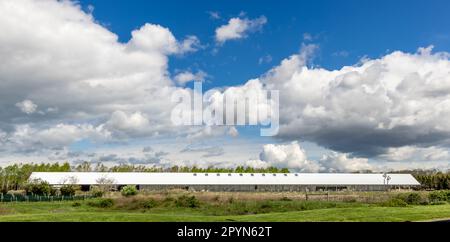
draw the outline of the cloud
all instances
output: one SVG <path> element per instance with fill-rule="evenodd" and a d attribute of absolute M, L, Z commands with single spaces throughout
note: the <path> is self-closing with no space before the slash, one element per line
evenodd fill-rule
<path fill-rule="evenodd" d="M 30 100 L 22 100 L 24 101 L 15 104 L 22 112 L 27 114 L 31 114 L 35 112 L 37 108 L 37 105 Z"/>
<path fill-rule="evenodd" d="M 169 153 L 162 151 L 148 150 L 144 152 L 140 153 L 134 153 L 124 152 L 112 150 L 107 150 L 99 152 L 94 153 L 76 152 L 69 152 L 66 148 L 65 150 L 54 152 L 53 156 L 48 159 L 55 160 L 63 160 L 71 158 L 73 163 L 77 164 L 78 163 L 86 162 L 93 163 L 100 163 L 108 165 L 126 164 L 147 165 L 157 166 L 161 163 L 164 163 L 165 156 Z M 74 158 L 78 158 L 75 161 Z"/>
<path fill-rule="evenodd" d="M 169 54 L 181 54 L 196 51 L 200 44 L 199 39 L 195 36 L 188 36 L 183 42 L 178 42 L 169 29 L 158 25 L 147 23 L 139 29 L 132 31 L 132 38 L 128 44 L 128 47 L 137 50 Z"/>
<path fill-rule="evenodd" d="M 305 151 L 299 146 L 298 142 L 294 142 L 284 145 L 279 145 L 269 144 L 263 146 L 263 150 L 260 154 L 260 160 L 268 163 L 269 166 L 282 167 L 292 169 L 303 172 L 316 172 L 320 171 L 320 166 L 317 162 L 308 160 Z"/>
<path fill-rule="evenodd" d="M 245 166 L 248 167 L 256 168 L 257 169 L 264 168 L 268 168 L 270 166 L 268 162 L 263 161 L 259 160 L 249 160 L 245 162 Z"/>
<path fill-rule="evenodd" d="M 280 138 L 289 139 L 304 139 L 337 151 L 370 157 L 385 153 L 387 148 L 414 145 L 423 147 L 448 144 L 450 137 L 450 127 L 446 121 L 450 118 L 449 96 L 450 92 L 450 80 L 448 76 L 450 65 L 447 53 L 431 54 L 423 51 L 413 54 L 397 51 L 375 60 L 369 60 L 358 66 L 346 66 L 339 70 L 330 71 L 320 68 L 308 68 L 303 61 L 299 61 L 301 55 L 296 55 L 284 61 L 261 80 L 270 88 L 277 89 L 282 93 L 280 103 L 280 115 L 281 119 Z"/>
<path fill-rule="evenodd" d="M 111 117 L 106 124 L 111 130 L 132 131 L 137 131 L 145 129 L 149 126 L 149 121 L 145 115 L 140 112 L 136 112 L 129 115 L 122 111 L 115 111 L 111 116 Z"/>
<path fill-rule="evenodd" d="M 174 78 L 177 84 L 182 85 L 184 85 L 189 82 L 194 81 L 204 82 L 207 75 L 205 72 L 200 70 L 199 72 L 193 73 L 189 71 L 182 72 L 177 74 Z"/>
<path fill-rule="evenodd" d="M 332 56 L 339 57 L 348 57 L 350 54 L 348 51 L 342 50 L 340 51 L 339 51 L 332 53 Z"/>
<path fill-rule="evenodd" d="M 315 38 L 309 33 L 304 33 L 303 36 L 303 40 L 306 41 L 311 41 Z"/>
<path fill-rule="evenodd" d="M 270 144 L 264 145 L 259 160 L 250 160 L 245 164 L 260 167 L 265 167 L 272 166 L 282 168 L 287 168 L 299 172 L 352 172 L 370 170 L 374 167 L 368 163 L 368 159 L 364 158 L 351 158 L 346 154 L 336 152 L 332 152 L 323 156 L 321 159 L 316 161 L 308 159 L 305 150 L 304 151 L 296 141 L 289 144 Z"/>
<path fill-rule="evenodd" d="M 379 158 L 384 159 L 388 161 L 403 161 L 408 160 L 425 162 L 432 161 L 448 161 L 450 158 L 450 154 L 448 149 L 434 146 L 428 147 L 406 146 L 395 148 L 388 148 L 385 153 L 379 156 Z"/>
<path fill-rule="evenodd" d="M 312 142 L 329 149 L 354 156 L 368 158 L 378 158 L 389 153 L 389 149 L 412 146 L 425 148 L 436 147 L 447 150 L 450 146 L 450 110 L 450 69 L 449 52 L 432 53 L 432 47 L 419 49 L 417 53 L 393 52 L 377 59 L 367 59 L 353 66 L 346 66 L 337 70 L 329 70 L 318 67 L 307 67 L 318 47 L 315 45 L 303 45 L 300 52 L 285 59 L 278 65 L 259 78 L 250 80 L 244 86 L 227 88 L 222 92 L 246 93 L 246 85 L 253 85 L 252 92 L 258 89 L 280 90 L 280 131 L 277 137 L 284 141 L 301 140 Z"/>
<path fill-rule="evenodd" d="M 152 152 L 153 150 L 153 148 L 149 146 L 147 146 L 143 148 L 142 152 L 145 153 Z"/>
<path fill-rule="evenodd" d="M 234 40 L 244 38 L 246 38 L 249 33 L 261 30 L 263 26 L 267 23 L 267 19 L 264 15 L 260 17 L 255 19 L 242 18 L 236 17 L 238 18 L 231 18 L 228 23 L 217 28 L 215 32 L 215 39 L 218 44 L 222 44 L 230 40 Z"/>
<path fill-rule="evenodd" d="M 219 12 L 215 11 L 209 11 L 206 13 L 208 13 L 211 19 L 215 19 L 216 20 L 221 19 L 220 14 Z"/>
<path fill-rule="evenodd" d="M 348 154 L 345 154 L 336 152 L 332 152 L 323 156 L 319 161 L 319 162 L 322 167 L 322 171 L 331 172 L 355 172 L 360 171 L 373 170 L 374 167 L 368 163 L 368 158 L 350 158 Z"/>
<path fill-rule="evenodd" d="M 90 10 L 85 13 L 77 2 L 65 1 L 0 1 L 0 29 L 6 34 L 0 35 L 0 123 L 0 151 L 3 157 L 10 157 L 12 153 L 24 154 L 65 150 L 72 144 L 86 139 L 95 142 L 112 142 L 167 134 L 194 139 L 237 133 L 227 127 L 174 127 L 170 120 L 170 112 L 175 104 L 170 99 L 172 93 L 179 90 L 192 93 L 191 89 L 183 88 L 181 84 L 201 77 L 200 73 L 185 72 L 172 78 L 168 66 L 170 56 L 188 54 L 202 48 L 198 38 L 191 35 L 179 39 L 167 28 L 157 24 L 147 23 L 133 31 L 129 40 L 120 42 L 117 35 L 98 23 Z M 365 58 L 353 65 L 331 70 L 310 65 L 319 46 L 309 43 L 264 74 L 242 85 L 211 90 L 207 99 L 207 105 L 220 105 L 225 93 L 243 99 L 249 91 L 260 93 L 267 89 L 280 91 L 280 132 L 278 138 L 285 143 L 294 140 L 308 141 L 337 152 L 328 154 L 323 160 L 311 161 L 302 155 L 302 149 L 292 144 L 267 148 L 262 162 L 286 165 L 300 170 L 335 169 L 342 167 L 365 167 L 365 159 L 383 159 L 393 162 L 417 160 L 431 162 L 448 160 L 448 152 L 450 145 L 450 54 L 446 52 L 434 53 L 431 45 L 414 53 L 395 51 L 375 59 Z M 220 45 L 230 40 L 241 39 L 262 28 L 267 22 L 265 16 L 250 20 L 242 14 L 216 29 L 215 41 Z M 221 153 L 219 149 L 209 154 L 216 155 Z M 269 108 L 261 105 L 260 110 Z M 199 154 L 208 156 L 207 151 Z"/>
<path fill-rule="evenodd" d="M 262 57 L 261 56 L 258 60 L 258 64 L 260 64 L 260 65 L 265 63 L 269 63 L 272 62 L 272 56 L 268 54 L 269 55 L 266 55 Z"/>
<path fill-rule="evenodd" d="M 183 40 L 177 40 L 170 30 L 157 24 L 145 24 L 131 33 L 131 39 L 125 42 L 119 42 L 117 35 L 101 25 L 93 17 L 91 12 L 84 12 L 76 2 L 66 1 L 40 1 L 24 0 L 10 2 L 0 1 L 0 28 L 9 35 L 0 35 L 0 101 L 0 106 L 4 112 L 0 112 L 0 131 L 11 144 L 20 140 L 35 140 L 31 136 L 57 130 L 61 127 L 69 128 L 66 132 L 84 133 L 86 129 L 95 129 L 101 126 L 102 132 L 110 134 L 109 141 L 126 137 L 151 136 L 157 134 L 182 132 L 181 128 L 173 127 L 170 121 L 170 111 L 175 104 L 170 101 L 171 94 L 178 89 L 168 72 L 168 59 L 170 55 L 183 55 L 197 50 L 200 46 L 200 42 L 196 36 L 188 36 Z M 68 139 L 75 142 L 80 139 L 69 134 Z M 23 118 L 23 113 L 31 114 L 36 113 L 47 115 L 30 115 Z M 26 142 L 31 150 L 36 149 L 31 143 Z M 38 147 L 45 147 L 46 143 L 42 141 Z M 18 150 L 11 146 L 10 153 Z M 74 136 L 90 138 L 89 135 Z M 21 138 L 16 137 L 22 131 Z M 62 145 L 70 145 L 67 141 Z"/>
<path fill-rule="evenodd" d="M 188 152 L 191 153 L 205 153 L 201 156 L 204 157 L 211 157 L 220 156 L 224 154 L 225 153 L 223 148 L 219 146 L 207 145 L 209 144 L 202 143 L 199 143 L 195 144 L 190 144 L 188 145 L 183 149 L 179 152 L 184 153 Z"/>
<path fill-rule="evenodd" d="M 73 125 L 61 123 L 51 127 L 45 128 L 35 128 L 29 125 L 20 125 L 16 126 L 14 131 L 8 134 L 3 133 L 3 137 L 0 141 L 0 145 L 9 151 L 21 153 L 44 153 L 50 150 L 62 150 L 71 144 L 84 139 L 89 139 L 94 142 L 104 142 L 110 140 L 112 134 L 102 126 L 95 126 L 87 124 Z"/>

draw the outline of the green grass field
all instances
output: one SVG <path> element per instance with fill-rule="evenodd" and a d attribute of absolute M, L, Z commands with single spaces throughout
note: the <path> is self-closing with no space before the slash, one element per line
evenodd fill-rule
<path fill-rule="evenodd" d="M 450 218 L 450 204 L 434 205 L 422 205 L 402 207 L 385 207 L 374 205 L 355 203 L 335 203 L 332 207 L 328 205 L 324 206 L 311 206 L 302 211 L 295 211 L 295 202 L 276 202 L 272 210 L 277 212 L 271 212 L 254 214 L 232 215 L 215 215 L 223 212 L 214 212 L 211 207 L 188 208 L 180 207 L 161 207 L 145 210 L 140 209 L 134 210 L 127 208 L 97 208 L 87 205 L 87 202 L 82 202 L 77 206 L 73 206 L 74 202 L 38 202 L 36 203 L 6 203 L 0 204 L 0 221 L 68 221 L 82 222 L 105 221 L 117 222 L 126 221 L 130 222 L 173 221 L 253 221 L 257 222 L 270 221 L 280 222 L 285 221 L 379 221 L 420 221 Z M 286 206 L 276 204 L 291 204 Z"/>

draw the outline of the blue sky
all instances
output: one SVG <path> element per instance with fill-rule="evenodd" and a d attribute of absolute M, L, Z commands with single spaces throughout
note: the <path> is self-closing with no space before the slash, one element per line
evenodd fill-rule
<path fill-rule="evenodd" d="M 51 161 L 126 163 L 153 165 L 278 166 L 304 172 L 345 172 L 363 170 L 430 168 L 450 169 L 450 28 L 450 2 L 437 0 L 433 1 L 249 1 L 111 1 L 101 0 L 55 1 L 22 0 L 0 2 L 0 29 L 9 34 L 0 36 L 0 117 L 0 163 Z M 253 90 L 262 92 L 271 89 L 280 91 L 280 133 L 274 137 L 259 136 L 260 127 L 188 126 L 176 127 L 169 116 L 174 107 L 171 97 L 178 92 L 192 92 L 194 79 L 202 79 L 204 90 L 212 90 L 222 99 L 228 91 L 239 98 Z M 212 105 L 210 100 L 203 105 Z"/>
<path fill-rule="evenodd" d="M 89 4 L 95 7 L 94 14 L 95 18 L 119 36 L 124 43 L 130 39 L 130 32 L 146 23 L 155 23 L 169 28 L 178 39 L 188 35 L 196 35 L 206 48 L 185 58 L 171 57 L 170 70 L 191 68 L 205 70 L 211 77 L 210 82 L 205 84 L 205 88 L 241 84 L 248 80 L 259 76 L 288 56 L 298 51 L 303 40 L 303 34 L 309 33 L 313 38 L 312 42 L 320 45 L 320 50 L 313 64 L 329 69 L 336 69 L 346 65 L 352 65 L 365 56 L 375 58 L 394 50 L 412 52 L 421 46 L 435 45 L 435 51 L 450 50 L 450 35 L 448 27 L 450 23 L 450 3 L 446 1 L 408 1 L 404 0 L 390 1 L 284 1 L 280 2 L 268 1 L 160 1 L 156 3 L 152 1 L 130 1 L 81 0 L 80 2 L 86 9 Z M 230 42 L 220 48 L 217 54 L 211 54 L 214 47 L 214 30 L 219 26 L 225 24 L 230 18 L 239 16 L 243 11 L 249 19 L 265 15 L 269 21 L 259 33 L 254 34 L 245 39 Z M 258 59 L 268 55 L 272 57 L 272 62 L 259 64 Z M 211 19 L 209 12 L 217 12 L 222 19 Z"/>

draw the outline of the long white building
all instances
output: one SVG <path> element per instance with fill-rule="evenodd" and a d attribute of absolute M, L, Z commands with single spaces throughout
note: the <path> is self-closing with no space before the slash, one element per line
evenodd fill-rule
<path fill-rule="evenodd" d="M 60 186 L 66 184 L 73 184 L 80 185 L 87 190 L 90 186 L 110 183 L 118 187 L 126 185 L 135 185 L 141 190 L 158 190 L 176 188 L 191 190 L 222 191 L 303 191 L 307 189 L 310 191 L 319 190 L 383 190 L 394 187 L 400 187 L 407 188 L 421 185 L 411 174 L 370 174 L 340 173 L 223 173 L 163 173 L 113 172 L 35 172 L 30 176 L 30 180 L 39 179 L 45 181 L 54 186 Z"/>

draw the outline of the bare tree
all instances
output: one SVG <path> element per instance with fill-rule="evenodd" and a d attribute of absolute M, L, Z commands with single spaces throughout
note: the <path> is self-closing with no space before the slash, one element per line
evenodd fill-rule
<path fill-rule="evenodd" d="M 115 187 L 116 181 L 112 178 L 110 178 L 106 176 L 102 176 L 102 177 L 96 180 L 96 182 L 102 192 L 108 192 L 114 189 Z"/>

